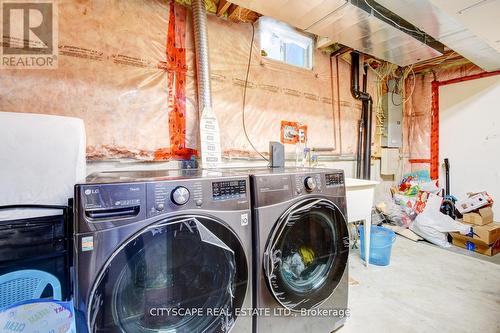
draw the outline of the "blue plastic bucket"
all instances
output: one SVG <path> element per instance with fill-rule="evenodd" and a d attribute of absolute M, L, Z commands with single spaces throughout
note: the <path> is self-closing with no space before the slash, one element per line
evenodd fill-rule
<path fill-rule="evenodd" d="M 395 233 L 391 230 L 383 227 L 375 226 L 371 226 L 369 263 L 380 266 L 385 266 L 389 265 L 390 261 L 392 245 L 395 241 L 396 237 Z M 364 239 L 364 226 L 360 226 L 360 247 L 361 259 L 365 261 L 365 255 L 364 248 L 365 250 Z"/>

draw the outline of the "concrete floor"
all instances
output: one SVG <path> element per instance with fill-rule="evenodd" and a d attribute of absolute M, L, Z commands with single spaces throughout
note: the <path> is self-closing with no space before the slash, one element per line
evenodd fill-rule
<path fill-rule="evenodd" d="M 445 249 L 445 250 L 464 255 L 472 258 L 476 258 L 485 261 L 493 263 L 500 265 L 500 254 L 494 255 L 496 256 L 488 256 L 480 254 L 475 252 L 469 251 L 463 248 L 455 246 L 451 246 L 451 247 Z M 422 244 L 428 245 L 436 247 L 436 245 L 426 242 L 422 242 Z"/>
<path fill-rule="evenodd" d="M 414 242 L 399 236 L 393 247 L 390 265 L 385 267 L 370 266 L 367 270 L 359 257 L 359 250 L 352 250 L 350 260 L 350 276 L 353 280 L 350 285 L 349 305 L 351 314 L 344 327 L 338 330 L 339 333 L 361 332 L 408 333 L 414 332 L 467 333 L 471 332 L 500 333 L 500 265 L 432 246 Z"/>

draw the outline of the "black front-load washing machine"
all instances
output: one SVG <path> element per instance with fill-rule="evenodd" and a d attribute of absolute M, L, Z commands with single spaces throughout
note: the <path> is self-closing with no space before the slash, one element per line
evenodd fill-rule
<path fill-rule="evenodd" d="M 166 171 L 101 173 L 89 176 L 86 183 L 75 186 L 75 225 L 74 248 L 75 272 L 75 305 L 79 332 L 125 332 L 129 333 L 152 332 L 252 332 L 251 317 L 239 316 L 238 309 L 251 308 L 251 213 L 248 176 L 227 176 L 215 171 L 187 170 L 170 170 Z"/>

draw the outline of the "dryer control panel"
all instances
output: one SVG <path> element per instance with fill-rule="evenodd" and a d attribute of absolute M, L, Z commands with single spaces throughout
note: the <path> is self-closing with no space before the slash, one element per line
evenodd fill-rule
<path fill-rule="evenodd" d="M 312 194 L 320 194 L 338 196 L 344 195 L 344 174 L 341 172 L 337 172 L 333 173 L 318 173 L 296 174 L 293 180 L 295 191 L 295 195 Z"/>
<path fill-rule="evenodd" d="M 344 186 L 344 174 L 342 173 L 328 173 L 330 174 L 325 174 L 325 182 L 326 187 Z"/>
<path fill-rule="evenodd" d="M 295 176 L 295 191 L 297 195 L 301 194 L 314 193 L 321 192 L 323 188 L 323 181 L 320 174 L 299 174 Z"/>
<path fill-rule="evenodd" d="M 253 180 L 255 189 L 253 200 L 258 207 L 266 206 L 293 199 L 296 197 L 308 195 L 320 195 L 336 197 L 341 197 L 345 195 L 344 179 L 344 175 L 342 171 L 332 170 L 323 170 L 304 172 L 298 171 L 294 173 L 285 173 L 281 174 L 277 173 L 261 174 L 253 176 Z"/>

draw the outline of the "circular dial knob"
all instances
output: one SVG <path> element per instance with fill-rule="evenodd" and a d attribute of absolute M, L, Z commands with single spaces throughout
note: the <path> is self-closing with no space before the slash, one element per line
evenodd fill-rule
<path fill-rule="evenodd" d="M 314 178 L 310 177 L 306 177 L 304 181 L 304 183 L 306 190 L 311 191 L 312 191 L 317 188 L 316 180 Z"/>
<path fill-rule="evenodd" d="M 189 190 L 185 187 L 181 186 L 177 186 L 172 192 L 171 196 L 172 202 L 173 202 L 178 205 L 182 205 L 186 203 L 189 199 L 190 198 L 190 194 Z"/>

